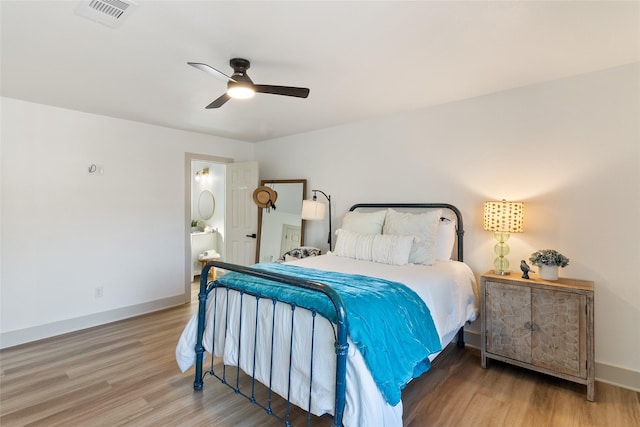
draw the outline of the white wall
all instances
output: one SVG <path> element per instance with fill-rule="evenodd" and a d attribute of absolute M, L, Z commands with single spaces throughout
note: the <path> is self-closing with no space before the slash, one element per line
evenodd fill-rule
<path fill-rule="evenodd" d="M 6 346 L 97 324 L 182 302 L 185 290 L 185 240 L 190 220 L 185 214 L 185 152 L 232 158 L 239 161 L 252 160 L 254 144 L 175 130 L 68 110 L 2 97 L 1 172 L 1 297 L 0 346 Z M 103 176 L 89 176 L 87 169 L 92 162 L 101 165 L 104 170 Z M 103 298 L 95 298 L 95 287 L 103 287 Z"/>
<path fill-rule="evenodd" d="M 595 280 L 596 322 L 596 360 L 602 365 L 622 368 L 640 374 L 640 341 L 636 327 L 640 314 L 640 290 L 637 267 L 640 255 L 640 65 L 627 66 L 512 90 L 399 115 L 361 122 L 260 143 L 256 145 L 256 157 L 260 164 L 262 177 L 271 179 L 308 178 L 308 189 L 320 189 L 331 195 L 336 218 L 341 218 L 349 206 L 357 202 L 449 202 L 461 208 L 465 223 L 465 259 L 478 275 L 493 267 L 493 234 L 482 230 L 482 203 L 486 200 L 517 200 L 525 202 L 525 232 L 510 238 L 512 269 L 518 270 L 519 260 L 528 258 L 536 249 L 555 248 L 571 259 L 570 265 L 561 271 L 561 276 Z M 326 249 L 327 222 L 308 222 L 305 243 Z M 640 390 L 640 376 L 635 374 L 630 385 Z"/>

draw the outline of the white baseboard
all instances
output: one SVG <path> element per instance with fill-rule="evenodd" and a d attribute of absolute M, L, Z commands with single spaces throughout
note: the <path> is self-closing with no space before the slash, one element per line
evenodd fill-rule
<path fill-rule="evenodd" d="M 481 338 L 480 334 L 473 331 L 464 330 L 464 336 L 465 344 L 475 348 L 480 349 L 481 347 L 480 342 L 481 344 L 480 338 Z"/>
<path fill-rule="evenodd" d="M 640 372 L 634 371 L 629 369 L 597 362 L 595 364 L 595 377 L 596 381 L 599 381 L 635 391 L 640 393 Z"/>
<path fill-rule="evenodd" d="M 640 372 L 616 366 L 597 362 L 595 362 L 595 380 L 606 383 L 634 391 L 640 392 Z M 467 345 L 480 349 L 481 337 L 479 333 L 465 330 L 464 338 Z"/>
<path fill-rule="evenodd" d="M 164 309 L 183 304 L 185 303 L 184 293 L 176 296 L 162 299 L 85 316 L 46 324 L 9 332 L 0 333 L 0 349 L 11 347 L 80 330 L 89 328 Z"/>

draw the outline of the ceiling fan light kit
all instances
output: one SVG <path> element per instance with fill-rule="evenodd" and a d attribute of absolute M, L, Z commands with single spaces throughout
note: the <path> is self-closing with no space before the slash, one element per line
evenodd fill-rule
<path fill-rule="evenodd" d="M 255 95 L 255 91 L 252 87 L 243 85 L 239 83 L 229 82 L 228 86 L 227 93 L 230 97 L 237 99 L 247 99 L 251 98 Z"/>
<path fill-rule="evenodd" d="M 303 98 L 309 97 L 309 89 L 296 87 L 268 85 L 255 85 L 246 73 L 246 71 L 250 66 L 250 62 L 242 58 L 234 58 L 230 60 L 230 64 L 234 71 L 233 76 L 228 76 L 224 73 L 206 64 L 193 62 L 188 62 L 189 65 L 227 81 L 227 91 L 222 95 L 206 107 L 208 109 L 221 107 L 225 103 L 231 98 L 242 99 L 247 99 L 253 97 L 256 92 Z"/>

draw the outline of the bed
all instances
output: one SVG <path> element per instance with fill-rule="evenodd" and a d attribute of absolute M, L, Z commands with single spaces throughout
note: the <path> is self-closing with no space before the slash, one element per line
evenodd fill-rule
<path fill-rule="evenodd" d="M 176 361 L 183 372 L 195 364 L 194 389 L 202 389 L 207 373 L 218 379 L 290 426 L 290 403 L 314 415 L 331 415 L 335 426 L 402 426 L 401 391 L 407 383 L 428 370 L 430 362 L 458 335 L 458 346 L 463 346 L 462 326 L 477 317 L 474 274 L 463 261 L 462 218 L 457 208 L 448 204 L 359 204 L 352 206 L 343 219 L 334 250 L 324 255 L 307 257 L 289 262 L 260 264 L 248 267 L 210 261 L 202 271 L 198 313 L 187 323 L 176 348 Z M 234 366 L 251 378 L 248 391 L 242 390 L 238 378 L 230 379 L 214 369 L 213 356 L 209 371 L 203 372 L 205 352 L 223 360 L 224 366 Z M 287 408 L 283 415 L 273 413 L 270 397 L 266 403 L 256 401 L 253 384 L 256 380 L 287 400 Z M 229 272 L 207 284 L 208 270 L 215 267 Z"/>

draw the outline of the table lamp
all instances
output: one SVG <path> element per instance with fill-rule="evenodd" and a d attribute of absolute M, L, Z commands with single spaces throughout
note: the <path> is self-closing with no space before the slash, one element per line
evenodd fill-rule
<path fill-rule="evenodd" d="M 494 261 L 494 273 L 500 275 L 509 275 L 509 261 L 505 256 L 509 254 L 510 249 L 506 242 L 509 238 L 511 232 L 523 232 L 523 218 L 524 202 L 510 202 L 503 199 L 502 201 L 488 201 L 484 203 L 484 230 L 494 232 L 494 236 L 497 241 L 494 247 L 494 251 L 497 256 Z"/>

